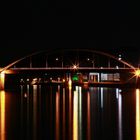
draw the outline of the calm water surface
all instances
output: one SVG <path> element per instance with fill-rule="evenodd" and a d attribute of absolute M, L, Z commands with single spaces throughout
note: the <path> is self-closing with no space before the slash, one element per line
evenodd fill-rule
<path fill-rule="evenodd" d="M 131 89 L 133 88 L 126 89 L 99 87 L 82 87 L 76 86 L 72 87 L 54 86 L 47 86 L 35 85 L 31 86 L 27 85 L 28 86 L 17 86 L 17 90 L 13 91 L 0 91 L 0 140 L 66 140 L 140 140 L 140 89 Z"/>

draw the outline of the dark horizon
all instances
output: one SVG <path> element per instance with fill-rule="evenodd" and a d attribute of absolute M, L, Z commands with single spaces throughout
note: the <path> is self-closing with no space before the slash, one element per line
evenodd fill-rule
<path fill-rule="evenodd" d="M 130 62 L 134 64 L 140 63 L 140 55 L 139 57 L 140 49 L 140 42 L 139 21 L 138 8 L 135 4 L 127 2 L 119 1 L 113 1 L 111 7 L 109 4 L 96 2 L 94 4 L 86 2 L 74 2 L 69 3 L 62 1 L 51 3 L 43 1 L 38 4 L 37 2 L 29 2 L 24 1 L 24 5 L 19 8 L 18 4 L 9 3 L 7 11 L 2 19 L 3 23 L 2 37 L 0 56 L 1 56 L 0 63 L 0 67 L 5 65 L 16 59 L 31 53 L 39 50 L 69 48 L 90 48 L 96 50 L 101 50 L 113 54 L 123 53 L 125 58 Z"/>

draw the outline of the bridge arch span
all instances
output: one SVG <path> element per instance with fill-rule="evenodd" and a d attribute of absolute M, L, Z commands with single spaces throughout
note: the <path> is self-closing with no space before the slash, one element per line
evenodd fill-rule
<path fill-rule="evenodd" d="M 110 58 L 119 62 L 129 67 L 130 68 L 135 70 L 135 67 L 127 62 L 121 59 L 122 60 L 117 59 L 119 58 L 108 53 L 100 51 L 87 49 L 64 49 L 62 50 L 55 50 L 49 51 L 51 50 L 47 51 L 49 50 L 44 50 L 33 53 L 23 57 L 13 62 L 6 66 L 2 69 L 1 69 L 0 73 L 6 70 L 7 70 L 16 64 L 23 60 L 28 58 L 42 53 L 46 53 L 46 55 L 50 55 L 58 53 L 62 53 L 63 51 L 63 53 L 71 51 L 72 52 L 76 52 L 74 51 L 80 52 L 91 53 L 104 56 Z"/>

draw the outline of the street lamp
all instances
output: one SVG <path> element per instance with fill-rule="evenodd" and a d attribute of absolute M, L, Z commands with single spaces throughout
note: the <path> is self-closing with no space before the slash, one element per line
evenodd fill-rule
<path fill-rule="evenodd" d="M 87 58 L 87 61 L 92 63 L 92 67 L 94 68 L 94 60 L 92 59 L 91 61 L 90 58 Z"/>
<path fill-rule="evenodd" d="M 135 71 L 135 75 L 136 77 L 140 77 L 140 69 L 139 69 Z"/>
<path fill-rule="evenodd" d="M 56 59 L 56 62 L 60 61 L 58 57 L 56 57 L 55 61 Z M 63 57 L 62 59 L 61 62 L 62 60 L 61 65 L 63 69 Z"/>
<path fill-rule="evenodd" d="M 123 55 L 119 54 L 118 60 L 122 60 L 122 56 Z"/>
<path fill-rule="evenodd" d="M 73 69 L 77 69 L 77 66 L 75 65 L 74 64 Z"/>

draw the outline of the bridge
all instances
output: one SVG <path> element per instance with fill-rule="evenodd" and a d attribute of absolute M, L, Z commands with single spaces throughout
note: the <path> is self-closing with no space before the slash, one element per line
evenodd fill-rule
<path fill-rule="evenodd" d="M 140 73 L 139 68 L 136 68 L 131 64 L 123 60 L 124 59 L 120 56 L 122 55 L 114 56 L 113 55 L 103 52 L 94 50 L 82 49 L 68 49 L 64 50 L 48 51 L 47 50 L 34 53 L 21 58 L 0 69 L 0 89 L 5 89 L 8 84 L 10 85 L 12 83 L 9 81 L 16 81 L 20 83 L 21 79 L 25 82 L 28 78 L 32 82 L 35 78 L 39 79 L 43 79 L 43 81 L 50 81 L 50 79 L 57 82 L 64 81 L 68 82 L 68 80 L 73 80 L 73 82 L 80 82 L 78 83 L 85 82 L 85 81 L 89 83 L 96 84 L 108 83 L 112 84 L 121 83 L 119 84 L 133 83 L 138 82 L 139 76 L 140 78 Z M 76 77 L 75 79 L 73 78 Z"/>

